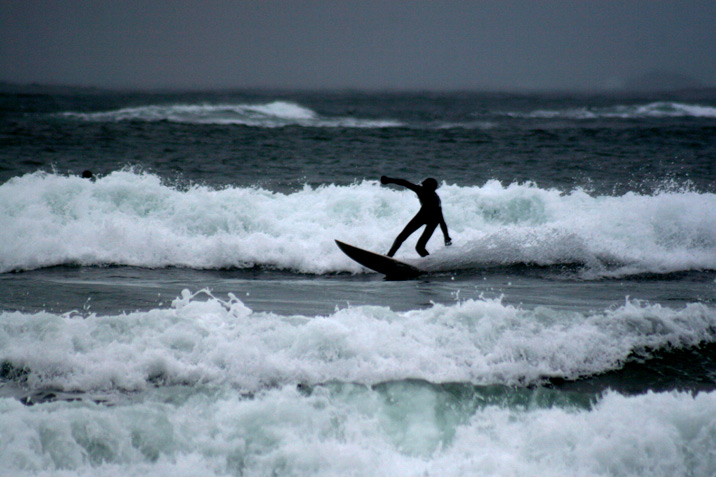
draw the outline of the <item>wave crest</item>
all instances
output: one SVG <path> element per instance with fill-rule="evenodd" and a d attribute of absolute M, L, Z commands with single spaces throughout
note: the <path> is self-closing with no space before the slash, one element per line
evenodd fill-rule
<path fill-rule="evenodd" d="M 334 381 L 371 384 L 415 378 L 434 383 L 458 382 L 478 384 L 531 385 L 549 378 L 575 379 L 621 368 L 629 356 L 655 350 L 687 347 L 716 341 L 716 310 L 703 304 L 689 304 L 678 310 L 632 300 L 615 309 L 585 313 L 541 307 L 532 310 L 504 304 L 499 300 L 481 299 L 405 312 L 374 306 L 348 307 L 327 316 L 286 316 L 252 311 L 231 293 L 227 300 L 218 299 L 205 290 L 194 294 L 186 290 L 167 308 L 109 316 L 68 314 L 0 312 L 0 335 L 2 368 L 22 370 L 17 376 L 35 389 L 45 385 L 62 391 L 141 390 L 153 384 L 230 384 L 250 393 L 269 386 L 301 383 L 310 385 Z"/>
<path fill-rule="evenodd" d="M 623 105 L 590 108 L 586 107 L 556 110 L 537 110 L 529 112 L 511 112 L 505 113 L 508 117 L 531 119 L 559 119 L 588 120 L 604 118 L 630 119 L 681 117 L 716 118 L 716 107 L 705 105 L 660 101 L 645 104 Z"/>
<path fill-rule="evenodd" d="M 262 104 L 182 104 L 150 105 L 100 112 L 88 113 L 68 112 L 61 114 L 65 117 L 95 122 L 138 121 L 156 122 L 163 121 L 192 124 L 238 125 L 270 128 L 290 126 L 319 127 L 368 128 L 392 127 L 401 126 L 399 122 L 391 120 L 374 120 L 349 117 L 325 117 L 308 108 L 292 102 L 275 101 Z"/>
<path fill-rule="evenodd" d="M 17 177 L 0 186 L 0 273 L 66 264 L 96 265 L 115 264 L 155 268 L 171 266 L 211 269 L 259 266 L 310 273 L 359 272 L 363 269 L 342 254 L 334 244 L 334 238 L 371 250 L 385 251 L 419 207 L 413 193 L 383 188 L 373 180 L 346 186 L 329 185 L 282 194 L 259 188 L 231 187 L 220 189 L 196 185 L 183 190 L 166 184 L 156 175 L 125 170 L 112 173 L 93 182 L 76 177 L 39 173 Z M 493 180 L 480 187 L 441 186 L 440 192 L 454 247 L 443 248 L 439 230 L 428 245 L 432 255 L 420 265 L 433 272 L 521 264 L 548 266 L 579 263 L 597 276 L 716 269 L 716 194 L 669 189 L 649 195 L 630 193 L 619 196 L 593 196 L 580 189 L 567 193 L 530 184 L 505 185 Z M 417 237 L 416 233 L 400 249 L 398 257 L 409 261 L 417 257 L 413 250 Z"/>

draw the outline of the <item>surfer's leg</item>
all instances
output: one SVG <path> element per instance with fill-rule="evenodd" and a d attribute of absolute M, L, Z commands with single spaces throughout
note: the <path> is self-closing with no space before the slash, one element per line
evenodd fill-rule
<path fill-rule="evenodd" d="M 402 232 L 398 235 L 393 244 L 390 250 L 387 254 L 388 257 L 393 257 L 394 255 L 405 240 L 413 233 L 424 224 L 424 220 L 420 215 L 416 215 L 405 227 Z"/>
<path fill-rule="evenodd" d="M 422 234 L 417 243 L 416 248 L 417 251 L 422 258 L 430 254 L 425 248 L 427 244 L 438 224 L 436 221 L 431 223 L 427 223 L 425 228 Z"/>

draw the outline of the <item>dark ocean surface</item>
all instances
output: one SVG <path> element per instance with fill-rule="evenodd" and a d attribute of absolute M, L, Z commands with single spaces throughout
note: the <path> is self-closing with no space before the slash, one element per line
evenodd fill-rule
<path fill-rule="evenodd" d="M 65 90 L 0 95 L 0 475 L 681 475 L 710 476 L 716 473 L 716 161 L 716 90 L 649 94 L 362 93 L 348 92 L 127 93 Z M 420 206 L 413 192 L 378 182 L 381 174 L 412 180 L 436 177 L 453 245 L 445 248 L 439 229 L 427 246 L 432 255 L 422 260 L 414 249 L 419 232 L 403 244 L 396 257 L 429 272 L 415 280 L 388 281 L 353 262 L 334 245 L 335 238 L 383 254 Z"/>

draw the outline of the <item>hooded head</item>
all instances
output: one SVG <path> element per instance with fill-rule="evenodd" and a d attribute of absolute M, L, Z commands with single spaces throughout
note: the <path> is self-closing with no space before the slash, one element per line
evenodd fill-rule
<path fill-rule="evenodd" d="M 433 178 L 426 178 L 426 179 L 422 181 L 421 185 L 427 189 L 434 191 L 438 188 L 438 182 Z"/>

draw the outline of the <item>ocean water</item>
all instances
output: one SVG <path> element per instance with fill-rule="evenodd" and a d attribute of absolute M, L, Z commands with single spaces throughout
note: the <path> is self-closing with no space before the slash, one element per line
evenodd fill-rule
<path fill-rule="evenodd" d="M 568 475 L 715 475 L 716 468 L 716 92 L 711 90 L 635 95 L 300 92 L 131 93 L 66 90 L 0 94 L 0 475 L 357 475 L 361 476 Z M 415 233 L 395 256 L 430 271 L 416 280 L 387 281 L 350 260 L 334 244 L 336 238 L 383 254 L 420 205 L 412 192 L 377 181 L 383 174 L 415 181 L 435 176 L 454 245 L 445 248 L 439 229 L 428 244 L 429 258 L 418 258 Z M 92 180 L 79 177 L 85 168 L 94 171 Z"/>

